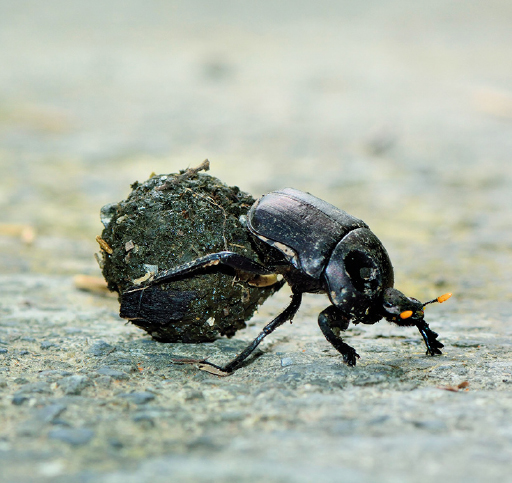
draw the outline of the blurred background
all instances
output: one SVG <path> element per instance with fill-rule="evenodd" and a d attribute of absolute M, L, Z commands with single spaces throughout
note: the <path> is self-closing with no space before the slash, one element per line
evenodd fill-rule
<path fill-rule="evenodd" d="M 307 190 L 365 220 L 384 243 L 395 266 L 397 286 L 422 300 L 452 290 L 467 311 L 474 301 L 511 301 L 512 110 L 512 2 L 503 0 L 465 2 L 345 1 L 272 1 L 244 2 L 215 0 L 159 1 L 0 1 L 0 269 L 2 273 L 100 274 L 92 255 L 97 249 L 94 237 L 101 232 L 100 206 L 126 198 L 131 182 L 147 180 L 151 172 L 170 173 L 211 159 L 211 174 L 256 196 L 287 185 Z"/>

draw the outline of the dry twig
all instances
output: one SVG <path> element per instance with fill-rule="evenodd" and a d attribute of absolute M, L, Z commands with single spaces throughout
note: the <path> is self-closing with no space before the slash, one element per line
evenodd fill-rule
<path fill-rule="evenodd" d="M 208 171 L 210 168 L 210 164 L 208 159 L 205 159 L 200 165 L 195 168 L 188 168 L 183 174 L 177 175 L 172 179 L 167 181 L 162 185 L 154 189 L 161 191 L 168 189 L 177 184 L 183 181 L 196 175 L 201 171 Z"/>

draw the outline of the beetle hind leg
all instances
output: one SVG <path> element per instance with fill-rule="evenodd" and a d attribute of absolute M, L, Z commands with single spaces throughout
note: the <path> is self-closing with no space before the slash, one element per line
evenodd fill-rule
<path fill-rule="evenodd" d="M 330 342 L 336 350 L 342 354 L 344 360 L 347 365 L 352 366 L 356 366 L 356 360 L 361 357 L 357 353 L 354 348 L 345 343 L 342 338 L 335 334 L 334 329 L 345 330 L 349 324 L 348 318 L 341 313 L 333 304 L 319 314 L 318 321 L 319 326 L 328 342 Z"/>
<path fill-rule="evenodd" d="M 268 276 L 273 274 L 273 271 L 246 257 L 233 252 L 224 251 L 222 252 L 214 253 L 204 256 L 185 264 L 157 273 L 150 284 L 164 283 L 179 278 L 190 277 L 210 267 L 221 266 L 229 267 L 237 271 L 258 276 Z"/>
<path fill-rule="evenodd" d="M 176 362 L 197 364 L 200 369 L 221 376 L 226 376 L 232 373 L 241 366 L 244 362 L 256 348 L 265 337 L 271 333 L 277 328 L 287 321 L 293 318 L 300 306 L 302 299 L 302 293 L 298 292 L 292 294 L 292 300 L 288 307 L 268 324 L 263 329 L 261 333 L 236 357 L 224 366 L 219 366 L 204 360 L 176 360 Z"/>

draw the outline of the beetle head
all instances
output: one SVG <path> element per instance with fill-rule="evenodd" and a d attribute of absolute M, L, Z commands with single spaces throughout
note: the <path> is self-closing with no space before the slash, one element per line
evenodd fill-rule
<path fill-rule="evenodd" d="M 423 318 L 424 315 L 423 304 L 416 299 L 407 297 L 401 292 L 393 288 L 389 288 L 384 291 L 382 309 L 383 307 L 383 316 L 389 321 L 404 326 L 410 326 L 414 325 Z"/>
<path fill-rule="evenodd" d="M 407 297 L 399 291 L 393 288 L 387 288 L 383 294 L 383 315 L 388 321 L 393 322 L 401 326 L 412 326 L 420 324 L 423 320 L 424 316 L 424 309 L 425 305 L 436 302 L 442 303 L 452 296 L 450 292 L 430 301 L 423 303 L 416 299 Z"/>

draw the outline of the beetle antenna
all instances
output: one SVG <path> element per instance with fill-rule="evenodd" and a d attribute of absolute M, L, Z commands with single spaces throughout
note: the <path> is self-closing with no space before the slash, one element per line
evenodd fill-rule
<path fill-rule="evenodd" d="M 423 306 L 428 305 L 426 304 L 436 303 L 434 302 L 442 303 L 447 300 L 452 296 L 452 293 L 447 293 L 445 294 L 440 296 L 430 301 L 424 303 Z"/>

